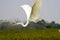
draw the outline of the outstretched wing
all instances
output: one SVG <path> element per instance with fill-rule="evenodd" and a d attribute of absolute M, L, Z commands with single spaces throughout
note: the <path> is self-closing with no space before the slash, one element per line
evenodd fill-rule
<path fill-rule="evenodd" d="M 31 7 L 28 5 L 26 4 L 21 6 L 25 12 L 27 16 L 27 19 L 26 24 L 22 23 L 18 23 L 16 24 L 20 24 L 24 27 L 26 27 L 29 23 L 29 21 L 28 21 L 30 17 L 31 13 Z"/>
<path fill-rule="evenodd" d="M 31 13 L 31 8 L 32 10 L 31 6 L 30 6 L 27 4 L 21 6 L 24 10 L 27 16 L 27 21 L 30 17 Z"/>
<path fill-rule="evenodd" d="M 39 16 L 41 8 L 41 4 L 42 2 L 41 1 L 43 0 L 36 0 L 33 6 L 32 7 L 32 11 L 30 17 L 32 19 L 37 21 L 39 18 Z"/>

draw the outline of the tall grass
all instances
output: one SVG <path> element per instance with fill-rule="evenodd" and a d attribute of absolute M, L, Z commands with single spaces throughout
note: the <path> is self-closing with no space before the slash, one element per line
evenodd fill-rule
<path fill-rule="evenodd" d="M 31 29 L 27 30 L 25 29 L 23 30 L 1 30 L 0 33 L 0 40 L 60 40 L 60 32 L 58 32 L 58 29 L 42 29 L 44 30 L 40 29 L 42 30 L 38 29 Z"/>

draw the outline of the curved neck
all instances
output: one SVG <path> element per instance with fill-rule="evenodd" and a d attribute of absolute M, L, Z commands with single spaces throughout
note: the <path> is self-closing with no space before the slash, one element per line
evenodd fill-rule
<path fill-rule="evenodd" d="M 26 27 L 29 23 L 29 21 L 27 21 L 26 24 L 22 24 L 23 27 Z"/>

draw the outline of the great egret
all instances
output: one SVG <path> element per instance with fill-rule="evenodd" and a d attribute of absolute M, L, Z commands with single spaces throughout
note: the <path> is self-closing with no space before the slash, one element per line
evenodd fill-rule
<path fill-rule="evenodd" d="M 26 27 L 29 23 L 31 21 L 35 22 L 35 23 L 39 21 L 40 21 L 39 15 L 41 6 L 41 1 L 43 0 L 36 0 L 32 7 L 31 7 L 27 4 L 22 5 L 21 8 L 23 8 L 26 13 L 27 17 L 26 24 L 22 23 L 17 23 L 17 25 L 20 24 L 24 27 Z"/>

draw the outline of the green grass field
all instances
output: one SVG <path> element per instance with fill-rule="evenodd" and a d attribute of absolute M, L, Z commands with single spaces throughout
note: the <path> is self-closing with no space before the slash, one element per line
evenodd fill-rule
<path fill-rule="evenodd" d="M 0 30 L 0 40 L 60 40 L 60 32 L 58 32 L 58 29 L 30 29 L 28 30 Z"/>

